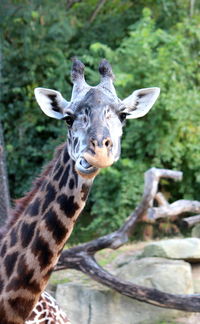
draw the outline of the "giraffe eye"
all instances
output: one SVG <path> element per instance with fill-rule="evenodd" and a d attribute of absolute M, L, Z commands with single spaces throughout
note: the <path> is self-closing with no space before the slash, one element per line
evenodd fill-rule
<path fill-rule="evenodd" d="M 126 118 L 127 114 L 123 112 L 119 114 L 119 118 L 122 123 Z"/>
<path fill-rule="evenodd" d="M 64 121 L 65 119 L 65 121 L 67 125 L 67 126 L 71 127 L 74 121 L 74 117 L 69 115 L 63 118 Z"/>

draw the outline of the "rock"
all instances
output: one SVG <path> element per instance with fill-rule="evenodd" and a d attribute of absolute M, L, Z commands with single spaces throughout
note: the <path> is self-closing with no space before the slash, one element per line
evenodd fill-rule
<path fill-rule="evenodd" d="M 200 238 L 200 224 L 196 224 L 192 229 L 191 236 L 192 234 L 192 237 Z"/>
<path fill-rule="evenodd" d="M 144 249 L 143 254 L 142 252 L 142 257 L 160 257 L 172 259 L 180 259 L 191 262 L 199 262 L 200 260 L 200 239 L 196 238 L 186 238 L 184 239 L 173 239 L 163 240 L 161 241 L 148 244 Z"/>
<path fill-rule="evenodd" d="M 95 282 L 92 281 L 86 284 L 81 283 L 77 284 L 73 283 L 59 284 L 56 291 L 56 298 L 59 304 L 67 314 L 73 324 L 105 324 L 109 323 L 118 324 L 155 324 L 163 321 L 165 322 L 178 316 L 186 316 L 186 313 L 174 310 L 164 309 L 128 298 Z M 154 258 L 146 258 L 139 260 L 132 259 L 130 263 L 120 267 L 117 271 L 120 278 L 134 282 L 138 284 L 156 288 L 173 293 L 180 293 L 184 294 L 193 292 L 191 273 L 191 268 L 189 264 L 183 261 L 176 261 Z"/>
<path fill-rule="evenodd" d="M 129 298 L 116 293 L 110 290 L 100 290 L 86 287 L 82 285 L 77 285 L 72 283 L 70 284 L 62 284 L 57 286 L 56 298 L 59 304 L 66 313 L 73 324 L 106 324 L 110 323 L 117 324 L 146 324 L 154 324 L 164 320 L 168 320 L 177 316 L 178 312 L 166 309 L 161 309 L 157 307 L 129 299 Z"/>
<path fill-rule="evenodd" d="M 172 260 L 161 258 L 155 258 L 145 258 L 137 260 L 133 260 L 128 264 L 122 267 L 118 272 L 118 277 L 125 280 L 132 282 L 136 284 L 154 288 L 163 291 L 170 293 L 183 294 L 188 294 L 193 293 L 193 285 L 191 268 L 190 264 L 184 261 L 176 260 Z"/>

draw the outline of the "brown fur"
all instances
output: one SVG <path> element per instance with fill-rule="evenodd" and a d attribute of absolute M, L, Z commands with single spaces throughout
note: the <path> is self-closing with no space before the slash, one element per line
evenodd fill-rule
<path fill-rule="evenodd" d="M 57 159 L 58 159 L 62 152 L 64 147 L 66 144 L 64 143 L 58 147 L 55 152 L 53 160 L 48 164 L 44 167 L 44 169 L 38 178 L 33 183 L 33 185 L 31 191 L 29 192 L 23 197 L 19 199 L 15 200 L 15 206 L 12 210 L 11 208 L 10 214 L 5 224 L 0 230 L 0 241 L 8 230 L 9 228 L 13 226 L 27 207 L 37 192 L 44 180 L 53 169 Z"/>

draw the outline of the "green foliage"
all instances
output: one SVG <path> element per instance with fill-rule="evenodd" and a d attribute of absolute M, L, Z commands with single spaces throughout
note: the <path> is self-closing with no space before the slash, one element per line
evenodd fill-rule
<path fill-rule="evenodd" d="M 199 152 L 200 132 L 200 119 L 199 102 L 200 96 L 197 86 L 199 82 L 198 64 L 199 40 L 200 34 L 197 28 L 199 19 L 191 21 L 186 19 L 170 32 L 157 28 L 149 10 L 145 9 L 141 20 L 130 27 L 129 34 L 118 48 L 113 51 L 109 46 L 99 43 L 93 44 L 90 49 L 94 64 L 99 57 L 104 56 L 113 63 L 117 77 L 116 84 L 121 97 L 130 94 L 133 88 L 150 87 L 156 85 L 161 88 L 161 95 L 158 102 L 148 116 L 139 120 L 127 122 L 122 146 L 123 150 L 121 160 L 118 165 L 112 167 L 112 172 L 105 170 L 103 176 L 96 179 L 96 190 L 94 189 L 91 199 L 92 206 L 91 215 L 98 215 L 101 211 L 101 217 L 94 218 L 87 230 L 96 230 L 104 233 L 109 228 L 114 230 L 131 211 L 140 197 L 142 191 L 139 183 L 143 183 L 143 172 L 152 166 L 182 170 L 184 174 L 184 182 L 174 186 L 166 182 L 162 185 L 163 189 L 172 191 L 173 199 L 182 197 L 192 199 L 199 199 L 199 174 L 200 157 Z M 131 170 L 126 166 L 127 157 L 131 166 Z M 130 190 L 124 191 L 124 185 Z M 100 223 L 107 226 L 100 227 Z M 137 188 L 135 193 L 133 187 Z M 101 188 L 107 188 L 102 191 Z"/>
<path fill-rule="evenodd" d="M 49 153 L 64 137 L 64 131 L 60 129 L 62 124 L 47 119 L 42 115 L 34 99 L 33 94 L 34 88 L 40 85 L 46 87 L 59 89 L 65 93 L 66 83 L 69 82 L 69 76 L 70 62 L 66 60 L 65 54 L 69 47 L 68 43 L 74 32 L 73 28 L 68 23 L 63 9 L 51 1 L 46 1 L 43 7 L 29 4 L 24 1 L 23 5 L 18 8 L 11 6 L 9 11 L 3 22 L 4 31 L 3 64 L 3 85 L 2 96 L 3 98 L 2 113 L 3 124 L 5 132 L 5 137 L 7 145 L 9 172 L 11 183 L 10 187 L 12 197 L 22 195 L 30 186 L 32 179 L 39 171 L 41 164 Z M 59 16 L 55 15 L 55 10 L 59 8 Z M 68 96 L 70 92 L 70 85 L 67 90 Z"/>
<path fill-rule="evenodd" d="M 69 100 L 71 90 L 69 74 L 71 64 L 70 57 L 77 54 L 87 66 L 86 70 L 88 82 L 94 84 L 98 82 L 97 65 L 102 57 L 106 57 L 112 64 L 116 77 L 115 85 L 120 98 L 128 96 L 134 89 L 146 87 L 157 86 L 161 88 L 160 98 L 150 113 L 144 118 L 127 122 L 123 137 L 121 160 L 110 168 L 103 170 L 96 180 L 86 209 L 73 234 L 72 241 L 83 240 L 115 230 L 129 214 L 140 199 L 143 188 L 143 173 L 152 166 L 182 170 L 184 174 L 183 183 L 175 184 L 166 181 L 161 184 L 161 190 L 171 191 L 173 199 L 182 198 L 199 199 L 200 175 L 199 171 L 200 159 L 199 149 L 200 135 L 199 85 L 200 81 L 199 63 L 200 43 L 200 23 L 199 4 L 195 4 L 194 17 L 189 17 L 189 1 L 147 0 L 138 2 L 114 0 L 106 2 L 93 21 L 91 19 L 98 2 L 97 0 L 87 0 L 75 4 L 69 11 L 64 0 L 55 3 L 51 0 L 37 1 L 20 0 L 5 2 L 2 22 L 3 32 L 3 81 L 1 118 L 4 126 L 11 192 L 13 198 L 22 195 L 30 186 L 31 181 L 39 171 L 42 165 L 51 158 L 53 148 L 64 140 L 66 131 L 61 123 L 45 117 L 38 108 L 33 97 L 33 89 L 38 86 L 59 89 Z"/>
<path fill-rule="evenodd" d="M 114 230 L 120 226 L 123 218 L 124 220 L 128 215 L 127 213 L 132 210 L 135 205 L 139 202 L 143 188 L 143 174 L 145 171 L 145 165 L 139 161 L 134 161 L 123 158 L 113 167 L 103 170 L 101 176 L 96 179 L 90 201 L 92 205 L 91 213 L 92 221 L 88 227 L 88 230 L 100 235 L 101 234 L 106 234 L 108 229 Z M 134 179 L 134 182 L 130 181 L 130 179 Z M 95 217 L 100 214 L 101 217 Z"/>

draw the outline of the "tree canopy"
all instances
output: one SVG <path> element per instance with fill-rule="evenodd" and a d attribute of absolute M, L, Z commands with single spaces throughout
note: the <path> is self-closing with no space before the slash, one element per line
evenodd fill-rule
<path fill-rule="evenodd" d="M 154 86 L 161 87 L 161 95 L 156 105 L 146 117 L 128 122 L 124 131 L 121 160 L 110 168 L 103 170 L 96 180 L 85 211 L 72 239 L 78 241 L 104 234 L 118 227 L 139 200 L 142 191 L 143 173 L 152 166 L 181 170 L 185 173 L 182 185 L 170 184 L 174 198 L 198 199 L 200 192 L 200 156 L 199 152 L 200 134 L 200 93 L 199 89 L 200 79 L 199 65 L 200 41 L 200 7 L 196 1 L 150 0 L 140 1 L 122 0 L 100 1 L 96 0 L 62 1 L 56 2 L 51 0 L 39 1 L 17 0 L 3 1 L 1 6 L 2 50 L 2 86 L 1 119 L 3 124 L 7 155 L 11 197 L 16 198 L 22 196 L 30 187 L 33 180 L 47 161 L 51 159 L 54 148 L 66 138 L 66 129 L 62 122 L 46 118 L 38 108 L 33 95 L 34 88 L 40 86 L 59 90 L 68 100 L 71 93 L 70 73 L 72 56 L 76 56 L 82 60 L 86 66 L 86 75 L 88 83 L 95 84 L 98 80 L 97 66 L 102 58 L 108 59 L 112 65 L 116 78 L 115 85 L 120 98 L 127 96 L 135 89 Z M 163 192 L 168 192 L 169 181 L 163 180 L 160 187 Z"/>

